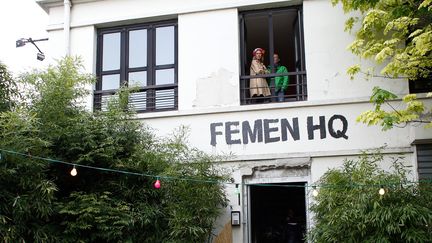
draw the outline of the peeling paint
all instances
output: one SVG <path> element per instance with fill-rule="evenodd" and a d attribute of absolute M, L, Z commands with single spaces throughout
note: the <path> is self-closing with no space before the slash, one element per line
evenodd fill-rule
<path fill-rule="evenodd" d="M 238 91 L 239 87 L 235 83 L 233 84 L 234 73 L 226 69 L 222 68 L 218 72 L 212 73 L 207 77 L 200 78 L 196 82 L 196 97 L 193 102 L 193 107 L 212 107 L 232 105 L 238 103 Z"/>

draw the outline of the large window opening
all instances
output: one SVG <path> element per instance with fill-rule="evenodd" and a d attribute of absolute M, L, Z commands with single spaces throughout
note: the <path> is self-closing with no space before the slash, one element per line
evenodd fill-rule
<path fill-rule="evenodd" d="M 420 78 L 413 80 L 409 80 L 409 93 L 412 94 L 419 93 L 423 93 L 432 92 L 432 74 L 430 77 L 424 78 Z"/>
<path fill-rule="evenodd" d="M 285 184 L 264 185 L 250 186 L 250 200 L 251 208 L 250 212 L 251 226 L 251 242 L 258 243 L 262 243 L 271 242 L 275 243 L 284 242 L 296 243 L 305 242 L 304 238 L 306 231 L 306 208 L 305 183 L 283 183 Z"/>
<path fill-rule="evenodd" d="M 101 29 L 98 31 L 97 74 L 98 80 L 94 94 L 94 106 L 95 110 L 105 110 L 110 99 L 115 98 L 115 94 L 122 85 L 130 87 L 134 87 L 133 93 L 129 96 L 129 106 L 139 112 L 173 110 L 177 109 L 177 24 L 174 22 L 157 23 L 125 26 L 111 28 Z"/>
<path fill-rule="evenodd" d="M 307 100 L 306 74 L 304 58 L 302 16 L 301 6 L 285 9 L 275 9 L 259 11 L 245 12 L 240 14 L 241 43 L 241 88 L 240 92 L 241 98 L 241 104 L 249 104 L 279 102 Z M 263 58 L 260 62 L 264 70 L 256 71 L 253 61 L 253 59 L 257 59 L 256 52 L 257 48 L 264 49 Z"/>

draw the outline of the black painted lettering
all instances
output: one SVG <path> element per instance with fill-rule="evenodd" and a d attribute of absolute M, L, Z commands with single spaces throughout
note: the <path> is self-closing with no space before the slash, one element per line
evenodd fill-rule
<path fill-rule="evenodd" d="M 288 139 L 288 135 L 287 131 L 289 131 L 291 136 L 292 137 L 294 141 L 296 141 L 300 139 L 300 136 L 298 119 L 297 117 L 292 119 L 292 125 L 289 123 L 287 119 L 281 119 L 281 129 L 282 141 L 287 141 Z"/>
<path fill-rule="evenodd" d="M 320 130 L 320 138 L 322 139 L 326 138 L 326 131 L 325 116 L 320 116 L 319 119 L 319 123 L 318 125 L 314 125 L 313 122 L 313 117 L 309 116 L 307 118 L 307 122 L 308 138 L 309 140 L 313 140 L 314 138 L 314 131 L 318 129 Z"/>
<path fill-rule="evenodd" d="M 226 122 L 225 125 L 225 136 L 226 142 L 228 145 L 237 144 L 241 144 L 241 140 L 239 139 L 234 139 L 233 141 L 232 136 L 234 134 L 239 134 L 240 132 L 239 127 L 238 129 L 239 123 L 238 121 L 235 122 Z M 232 126 L 236 126 L 237 127 L 236 129 L 232 129 Z"/>
<path fill-rule="evenodd" d="M 278 123 L 279 121 L 279 119 L 264 119 L 264 142 L 267 143 L 271 143 L 280 141 L 280 137 L 279 136 L 275 137 L 271 137 L 271 133 L 273 132 L 277 132 L 279 130 L 277 126 L 271 127 L 270 126 L 271 123 Z"/>
<path fill-rule="evenodd" d="M 250 138 L 251 143 L 255 143 L 256 141 L 261 142 L 263 141 L 263 129 L 262 120 L 260 119 L 256 120 L 255 119 L 253 131 L 252 130 L 248 121 L 243 121 L 242 124 L 242 130 L 243 140 L 243 144 L 248 144 Z"/>
<path fill-rule="evenodd" d="M 222 132 L 220 131 L 216 131 L 216 127 L 221 126 L 223 126 L 223 123 L 221 122 L 217 123 L 212 123 L 210 124 L 211 140 L 210 144 L 213 146 L 216 146 L 217 142 L 216 141 L 216 136 L 218 135 L 222 135 Z"/>
<path fill-rule="evenodd" d="M 344 116 L 340 115 L 333 115 L 329 120 L 328 125 L 328 129 L 331 136 L 335 138 L 343 138 L 348 139 L 348 137 L 346 134 L 348 128 L 348 124 L 347 120 Z M 334 121 L 336 120 L 340 120 L 342 123 L 342 130 L 334 130 Z"/>

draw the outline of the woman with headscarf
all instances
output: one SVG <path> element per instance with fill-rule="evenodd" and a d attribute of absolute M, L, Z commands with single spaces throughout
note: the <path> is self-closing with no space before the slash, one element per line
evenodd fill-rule
<path fill-rule="evenodd" d="M 250 74 L 251 76 L 269 73 L 266 67 L 263 63 L 264 56 L 265 50 L 261 48 L 256 48 L 253 52 L 253 57 L 250 69 Z M 263 97 L 270 96 L 271 94 L 268 84 L 265 78 L 251 78 L 250 81 L 250 97 L 259 96 Z"/>

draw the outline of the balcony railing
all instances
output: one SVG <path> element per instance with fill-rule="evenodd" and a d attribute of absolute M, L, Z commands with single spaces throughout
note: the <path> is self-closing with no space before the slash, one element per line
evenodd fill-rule
<path fill-rule="evenodd" d="M 143 112 L 166 111 L 169 110 L 177 110 L 178 104 L 177 100 L 178 95 L 177 88 L 177 84 L 166 84 L 168 85 L 147 86 L 144 88 L 140 88 L 132 92 L 129 97 L 129 107 L 140 113 Z M 106 111 L 108 107 L 108 102 L 112 99 L 117 99 L 119 95 L 115 94 L 119 91 L 117 90 L 100 90 L 94 92 L 94 109 L 99 110 Z"/>
<path fill-rule="evenodd" d="M 307 100 L 307 88 L 306 71 L 299 71 L 297 72 L 292 72 L 277 74 L 276 73 L 270 74 L 266 74 L 250 76 L 250 75 L 240 77 L 240 100 L 242 105 L 266 103 L 284 102 L 301 101 Z M 251 89 L 249 84 L 250 80 L 255 78 L 263 78 L 267 80 L 268 86 L 271 92 L 271 96 L 258 96 L 250 97 L 250 91 Z M 279 101 L 277 94 L 275 92 L 275 87 L 274 82 L 272 78 L 281 76 L 289 76 L 289 83 L 285 92 L 283 96 L 283 101 Z"/>

